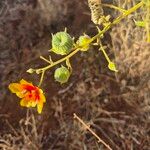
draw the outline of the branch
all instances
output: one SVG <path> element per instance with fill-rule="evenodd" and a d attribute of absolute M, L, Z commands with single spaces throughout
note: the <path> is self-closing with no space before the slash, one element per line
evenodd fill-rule
<path fill-rule="evenodd" d="M 134 12 L 138 9 L 143 5 L 143 4 L 142 0 L 141 2 L 137 4 L 131 8 L 125 11 L 111 23 L 111 22 L 106 25 L 103 29 L 103 30 L 98 32 L 98 34 L 97 34 L 89 40 L 90 41 L 86 43 L 86 45 L 81 46 L 83 47 L 77 46 L 75 47 L 70 54 L 54 62 L 53 62 L 45 67 L 39 68 L 40 69 L 35 69 L 34 68 L 35 72 L 42 73 L 40 84 L 41 84 L 42 80 L 43 80 L 44 72 L 49 69 L 69 59 L 73 56 L 80 51 L 81 48 L 92 43 L 94 41 L 101 37 L 101 36 L 113 26 L 117 24 L 130 14 Z M 49 61 L 48 60 L 44 60 L 46 59 L 42 57 L 40 58 L 42 59 L 49 63 Z"/>
<path fill-rule="evenodd" d="M 110 146 L 103 141 L 88 125 L 87 126 L 85 122 L 74 113 L 74 119 L 77 119 L 85 128 L 86 129 L 94 136 L 98 139 L 98 142 L 100 142 L 106 147 L 110 150 L 112 150 L 112 148 L 110 148 Z"/>

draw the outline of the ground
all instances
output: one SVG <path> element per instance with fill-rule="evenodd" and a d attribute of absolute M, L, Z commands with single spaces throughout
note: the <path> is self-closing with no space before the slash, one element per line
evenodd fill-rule
<path fill-rule="evenodd" d="M 72 117 L 75 112 L 83 121 L 89 125 L 94 132 L 114 150 L 148 150 L 150 146 L 150 97 L 149 93 L 150 89 L 150 70 L 149 66 L 150 58 L 149 51 L 150 45 L 145 42 L 144 31 L 140 28 L 134 26 L 133 19 L 137 14 L 132 15 L 117 25 L 104 36 L 103 45 L 107 45 L 109 55 L 116 64 L 119 71 L 118 73 L 111 72 L 107 67 L 107 63 L 102 54 L 97 48 L 92 48 L 87 52 L 78 53 L 71 61 L 72 62 L 73 72 L 69 81 L 67 84 L 61 85 L 54 81 L 53 76 L 54 68 L 46 74 L 42 87 L 45 93 L 47 101 L 44 107 L 42 114 L 38 115 L 35 109 L 29 109 L 20 107 L 18 98 L 8 90 L 8 85 L 12 82 L 17 82 L 23 78 L 37 84 L 39 80 L 39 76 L 26 73 L 26 69 L 40 67 L 46 64 L 39 59 L 40 54 L 47 57 L 48 51 L 51 47 L 51 33 L 55 33 L 63 30 L 66 26 L 69 33 L 76 38 L 85 32 L 91 36 L 95 34 L 96 30 L 94 25 L 90 19 L 90 12 L 86 0 L 75 1 L 63 0 L 44 0 L 2 0 L 0 3 L 0 78 L 1 85 L 0 96 L 0 149 L 5 150 L 80 150 L 88 150 L 107 149 L 102 143 L 98 143 L 96 138 L 77 121 Z M 135 2 L 126 2 L 117 0 L 113 3 L 127 8 L 133 6 Z M 119 14 L 106 9 L 106 13 L 113 12 L 113 17 Z M 57 59 L 52 53 L 52 58 Z"/>

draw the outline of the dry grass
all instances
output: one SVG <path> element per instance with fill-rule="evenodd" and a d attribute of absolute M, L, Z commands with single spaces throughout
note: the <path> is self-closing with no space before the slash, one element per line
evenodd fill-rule
<path fill-rule="evenodd" d="M 41 130 L 38 129 L 39 122 L 37 126 L 37 119 L 35 119 L 34 115 L 28 111 L 26 117 L 26 118 L 20 120 L 19 125 L 20 126 L 16 129 L 10 124 L 8 120 L 6 120 L 6 124 L 8 127 L 9 128 L 7 132 L 4 134 L 1 134 L 0 137 L 0 149 L 5 150 L 20 150 L 20 149 L 24 150 L 28 149 L 29 150 L 38 150 L 42 148 L 42 146 L 43 130 L 39 129 Z M 10 132 L 8 132 L 9 131 L 10 129 Z"/>
<path fill-rule="evenodd" d="M 145 37 L 143 31 L 135 26 L 133 22 L 133 15 L 112 29 L 104 42 L 110 49 L 109 53 L 117 64 L 119 73 L 115 74 L 109 71 L 107 68 L 106 62 L 101 53 L 93 49 L 86 53 L 78 54 L 76 59 L 72 59 L 74 71 L 69 83 L 60 87 L 60 86 L 49 79 L 52 72 L 48 73 L 44 86 L 47 98 L 47 103 L 44 108 L 43 114 L 39 116 L 30 110 L 26 114 L 26 109 L 22 109 L 18 106 L 17 99 L 6 90 L 8 85 L 11 81 L 15 81 L 22 77 L 31 78 L 24 73 L 26 69 L 32 65 L 41 53 L 45 55 L 45 50 L 49 46 L 48 31 L 54 32 L 58 31 L 67 25 L 71 28 L 72 33 L 78 34 L 84 30 L 83 23 L 87 25 L 90 19 L 86 15 L 82 15 L 81 10 L 88 11 L 84 9 L 84 2 L 77 3 L 73 0 L 74 8 L 70 2 L 63 3 L 64 1 L 52 1 L 53 5 L 46 1 L 34 1 L 36 6 L 32 7 L 25 4 L 20 9 L 25 11 L 25 16 L 21 21 L 21 25 L 15 31 L 10 24 L 9 31 L 4 30 L 4 26 L 0 25 L 2 32 L 0 39 L 4 39 L 0 41 L 1 49 L 1 54 L 0 67 L 3 71 L 6 65 L 7 67 L 1 76 L 2 89 L 0 107 L 1 113 L 6 115 L 0 115 L 0 149 L 5 150 L 90 150 L 107 149 L 104 145 L 98 142 L 96 138 L 79 122 L 72 117 L 75 112 L 86 124 L 90 126 L 93 131 L 114 150 L 148 150 L 150 146 L 150 128 L 150 97 L 149 93 L 150 89 L 150 82 L 149 77 L 150 70 L 149 63 L 150 59 L 149 50 L 149 45 L 145 43 Z M 135 1 L 130 2 L 126 1 L 116 0 L 116 3 L 121 6 L 128 7 L 132 6 Z M 58 11 L 53 15 L 57 15 L 59 19 L 55 20 L 56 16 L 51 16 L 58 4 L 59 2 Z M 8 14 L 8 20 L 0 18 L 7 23 L 12 22 Z M 18 41 L 23 33 L 24 41 Z M 94 33 L 88 24 L 89 33 Z M 70 17 L 63 19 L 68 13 Z M 37 62 L 35 66 L 42 65 Z M 77 16 L 80 12 L 81 19 Z M 24 31 L 20 28 L 25 26 Z M 58 24 L 59 20 L 63 24 Z M 11 38 L 13 42 L 8 42 Z M 33 77 L 35 81 L 39 80 Z M 16 35 L 12 38 L 12 34 Z M 10 55 L 13 50 L 15 52 Z M 53 6 L 50 10 L 50 5 Z M 28 32 L 30 34 L 24 34 Z"/>

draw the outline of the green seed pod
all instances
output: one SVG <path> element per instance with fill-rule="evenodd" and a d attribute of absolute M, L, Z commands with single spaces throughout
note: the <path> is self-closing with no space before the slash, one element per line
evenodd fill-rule
<path fill-rule="evenodd" d="M 56 81 L 61 83 L 62 84 L 67 82 L 70 76 L 70 72 L 69 71 L 66 67 L 62 66 L 61 67 L 56 69 L 54 75 L 54 77 Z"/>
<path fill-rule="evenodd" d="M 79 39 L 77 43 L 81 48 L 81 51 L 87 51 L 89 49 L 90 43 L 89 45 L 89 41 L 91 38 L 87 35 L 86 34 L 84 35 L 79 37 Z"/>
<path fill-rule="evenodd" d="M 73 46 L 73 40 L 69 34 L 65 32 L 59 32 L 54 35 L 52 35 L 52 51 L 57 54 L 62 55 L 66 55 L 70 53 Z"/>

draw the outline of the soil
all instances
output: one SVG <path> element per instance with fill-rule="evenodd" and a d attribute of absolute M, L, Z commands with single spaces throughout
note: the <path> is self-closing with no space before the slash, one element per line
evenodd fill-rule
<path fill-rule="evenodd" d="M 85 149 L 90 150 L 103 149 L 107 149 L 103 144 L 98 143 L 97 139 L 76 120 L 73 117 L 74 112 L 86 122 L 97 135 L 102 139 L 114 150 L 128 150 L 132 149 L 139 150 L 148 150 L 150 146 L 150 128 L 149 130 L 150 122 L 150 97 L 149 92 L 150 86 L 149 73 L 149 69 L 145 68 L 145 65 L 137 65 L 132 71 L 128 72 L 128 67 L 125 62 L 121 60 L 123 53 L 111 51 L 111 49 L 121 47 L 120 39 L 117 41 L 113 35 L 118 35 L 121 28 L 124 24 L 116 27 L 107 34 L 103 42 L 104 45 L 108 44 L 109 56 L 116 61 L 120 70 L 118 74 L 108 70 L 106 61 L 101 52 L 92 47 L 88 52 L 79 53 L 71 59 L 73 71 L 68 83 L 61 85 L 53 80 L 54 68 L 46 73 L 42 87 L 46 96 L 46 101 L 42 114 L 38 115 L 35 109 L 29 109 L 19 106 L 19 101 L 17 97 L 8 90 L 8 85 L 13 82 L 18 82 L 23 78 L 37 85 L 39 81 L 39 75 L 27 74 L 26 70 L 30 68 L 38 68 L 47 64 L 39 59 L 40 55 L 48 57 L 48 51 L 51 47 L 51 33 L 62 31 L 67 27 L 69 34 L 77 38 L 85 32 L 91 36 L 96 33 L 96 29 L 90 19 L 90 12 L 86 0 L 75 1 L 63 0 L 45 0 L 44 2 L 40 0 L 2 0 L 0 3 L 0 79 L 1 86 L 0 95 L 0 149 L 5 150 L 80 150 Z M 143 69 L 142 74 L 133 72 Z M 53 54 L 51 54 L 54 60 L 59 59 Z M 148 50 L 145 56 L 149 61 Z M 145 57 L 139 60 L 144 64 Z M 144 44 L 145 47 L 148 49 L 150 45 Z M 117 3 L 121 2 L 118 0 Z"/>

